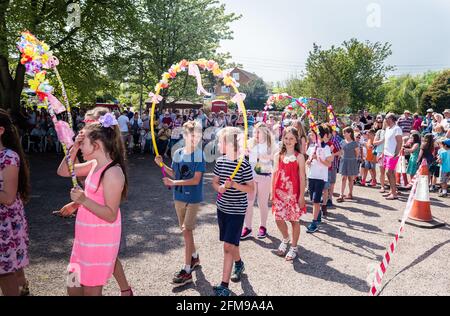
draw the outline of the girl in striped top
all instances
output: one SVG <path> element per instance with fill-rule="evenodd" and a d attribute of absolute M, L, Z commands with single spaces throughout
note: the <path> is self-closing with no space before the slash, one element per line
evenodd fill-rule
<path fill-rule="evenodd" d="M 230 296 L 230 291 L 228 288 L 230 277 L 233 282 L 239 282 L 244 269 L 244 264 L 240 257 L 239 244 L 245 216 L 248 205 L 247 194 L 253 194 L 254 190 L 254 182 L 251 167 L 248 161 L 244 160 L 236 176 L 231 181 L 230 178 L 239 162 L 239 137 L 241 133 L 238 128 L 228 127 L 219 132 L 219 147 L 221 152 L 224 156 L 218 158 L 214 170 L 213 187 L 219 194 L 217 202 L 217 213 L 220 236 L 220 241 L 224 241 L 224 261 L 222 283 L 218 286 L 214 286 L 214 291 L 217 296 Z M 234 260 L 235 267 L 232 277 L 231 272 Z"/>
<path fill-rule="evenodd" d="M 76 218 L 75 237 L 68 272 L 68 294 L 72 296 L 102 296 L 102 290 L 113 272 L 120 245 L 121 227 L 121 216 L 119 206 L 122 199 L 126 197 L 128 184 L 124 159 L 125 151 L 117 121 L 112 114 L 109 113 L 99 119 L 99 123 L 87 125 L 78 135 L 70 152 L 73 159 L 80 148 L 84 158 L 88 162 L 74 165 L 77 177 L 87 176 L 84 191 L 80 188 L 72 189 L 71 194 L 72 200 L 80 205 Z M 59 176 L 68 176 L 68 169 L 64 158 L 58 170 Z"/>

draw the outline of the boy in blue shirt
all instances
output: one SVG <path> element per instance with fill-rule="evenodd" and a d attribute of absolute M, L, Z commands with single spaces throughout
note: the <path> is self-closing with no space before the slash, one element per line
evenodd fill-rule
<path fill-rule="evenodd" d="M 163 178 L 164 184 L 169 187 L 173 187 L 175 207 L 181 230 L 182 230 L 185 243 L 185 266 L 173 277 L 172 284 L 176 287 L 180 287 L 192 282 L 192 270 L 200 264 L 199 256 L 196 251 L 193 234 L 196 224 L 197 218 L 197 214 L 200 208 L 200 203 L 203 202 L 203 175 L 205 171 L 206 164 L 200 143 L 202 136 L 202 127 L 200 122 L 196 121 L 189 121 L 183 125 L 183 137 L 185 141 L 185 147 L 179 149 L 174 153 L 171 168 L 164 164 L 165 171 L 169 177 Z M 161 155 L 155 158 L 156 165 L 160 166 L 163 161 Z"/>
<path fill-rule="evenodd" d="M 442 147 L 438 152 L 438 162 L 441 166 L 441 174 L 440 179 L 442 191 L 439 195 L 439 197 L 447 197 L 448 195 L 447 190 L 448 186 L 448 182 L 450 178 L 450 139 L 447 139 L 442 142 Z"/>

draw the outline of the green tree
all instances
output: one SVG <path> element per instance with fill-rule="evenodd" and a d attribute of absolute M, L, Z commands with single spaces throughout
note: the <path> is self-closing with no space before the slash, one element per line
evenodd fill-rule
<path fill-rule="evenodd" d="M 347 72 L 345 76 L 350 94 L 350 101 L 349 106 L 354 111 L 362 109 L 371 105 L 381 105 L 383 101 L 382 95 L 378 91 L 385 79 L 388 72 L 394 70 L 394 67 L 386 64 L 386 60 L 392 53 L 391 48 L 391 44 L 378 42 L 372 43 L 368 41 L 362 43 L 355 39 L 343 42 L 343 47 L 347 57 L 348 64 L 346 68 Z"/>
<path fill-rule="evenodd" d="M 245 85 L 240 85 L 239 91 L 246 94 L 245 104 L 247 108 L 252 109 L 257 109 L 262 110 L 264 107 L 268 97 L 268 90 L 266 85 L 264 81 L 260 78 L 252 81 Z"/>
<path fill-rule="evenodd" d="M 151 91 L 163 73 L 167 71 L 171 65 L 183 59 L 194 60 L 201 58 L 214 59 L 223 65 L 230 56 L 216 53 L 221 40 L 232 39 L 232 32 L 230 28 L 230 23 L 238 19 L 238 15 L 225 13 L 225 5 L 215 0 L 178 0 L 174 1 L 154 0 L 142 1 L 137 7 L 138 18 L 129 25 L 132 31 L 127 39 L 120 39 L 114 42 L 114 53 L 109 56 L 108 75 L 122 82 L 128 82 L 132 91 L 141 94 Z M 170 87 L 163 92 L 164 97 L 170 96 L 176 99 L 186 98 L 193 99 L 201 99 L 196 94 L 196 86 L 194 78 L 182 73 L 177 80 L 173 81 Z M 205 74 L 205 87 L 213 87 L 216 81 L 213 76 Z"/>
<path fill-rule="evenodd" d="M 333 46 L 326 50 L 315 44 L 306 63 L 306 72 L 302 77 L 289 79 L 286 84 L 286 88 L 293 94 L 320 98 L 334 105 L 336 112 L 354 112 L 370 105 L 381 106 L 384 98 L 384 94 L 380 90 L 387 73 L 394 68 L 385 64 L 385 60 L 391 55 L 390 44 L 384 43 L 359 42 L 356 38 L 342 43 L 339 47 Z"/>
<path fill-rule="evenodd" d="M 327 50 L 323 50 L 314 43 L 313 49 L 310 53 L 306 65 L 307 74 L 304 82 L 307 83 L 304 87 L 306 96 L 320 98 L 334 105 L 338 111 L 348 106 L 348 101 L 350 98 L 347 75 L 349 71 L 347 66 L 350 64 L 343 48 L 333 46 Z"/>
<path fill-rule="evenodd" d="M 289 79 L 283 84 L 279 84 L 277 88 L 277 89 L 280 93 L 285 92 L 295 98 L 302 97 L 304 97 L 310 95 L 311 85 L 311 83 L 305 76 L 301 77 L 296 77 L 294 76 Z"/>
<path fill-rule="evenodd" d="M 422 112 L 424 113 L 427 108 L 432 108 L 437 112 L 443 112 L 447 108 L 449 108 L 450 102 L 450 69 L 442 72 L 434 81 L 427 90 L 423 93 L 422 98 Z"/>
<path fill-rule="evenodd" d="M 13 114 L 17 115 L 20 105 L 20 95 L 24 86 L 25 74 L 25 67 L 19 63 L 20 58 L 19 53 L 15 46 L 20 32 L 26 29 L 48 44 L 60 61 L 59 69 L 71 96 L 76 93 L 77 97 L 80 101 L 94 98 L 97 89 L 108 85 L 108 79 L 100 72 L 103 58 L 109 52 L 111 41 L 116 37 L 121 37 L 127 29 L 123 27 L 134 15 L 133 6 L 134 0 L 116 0 L 102 1 L 86 0 L 82 1 L 48 0 L 0 0 L 0 106 L 11 109 Z M 79 12 L 80 24 L 69 27 L 68 22 L 69 14 L 68 5 L 79 4 L 79 11 L 73 12 L 76 16 Z"/>
<path fill-rule="evenodd" d="M 423 106 L 422 97 L 425 91 L 430 87 L 434 80 L 441 72 L 429 72 L 417 76 L 405 75 L 397 77 L 390 77 L 383 85 L 380 90 L 384 97 L 383 107 L 382 108 L 384 112 L 388 112 L 403 113 L 404 110 L 408 110 L 414 112 L 421 112 Z M 373 107 L 372 110 L 376 111 L 381 108 Z"/>

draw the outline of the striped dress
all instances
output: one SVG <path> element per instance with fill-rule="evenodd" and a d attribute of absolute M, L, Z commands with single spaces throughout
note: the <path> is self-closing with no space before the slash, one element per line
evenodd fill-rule
<path fill-rule="evenodd" d="M 73 273 L 76 272 L 80 284 L 84 286 L 102 286 L 106 284 L 113 272 L 120 245 L 121 229 L 121 214 L 119 209 L 115 223 L 109 223 L 101 219 L 83 206 L 81 206 L 78 211 L 76 219 L 75 236 L 70 262 L 69 271 Z M 103 186 L 99 181 L 102 172 L 107 166 L 95 171 L 97 163 L 94 163 L 90 172 L 85 181 L 85 191 L 86 197 L 101 205 L 105 205 Z"/>

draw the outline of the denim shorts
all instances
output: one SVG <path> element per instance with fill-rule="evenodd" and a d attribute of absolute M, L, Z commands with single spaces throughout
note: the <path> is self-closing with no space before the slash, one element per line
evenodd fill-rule
<path fill-rule="evenodd" d="M 363 166 L 364 170 L 365 169 L 371 170 L 376 169 L 376 163 L 367 161 L 364 161 Z"/>

